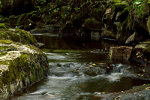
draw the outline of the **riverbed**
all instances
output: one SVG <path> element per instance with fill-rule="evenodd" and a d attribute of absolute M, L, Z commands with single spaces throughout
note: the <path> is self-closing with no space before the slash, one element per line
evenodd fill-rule
<path fill-rule="evenodd" d="M 138 70 L 135 65 L 129 62 L 126 63 L 122 62 L 111 62 L 108 55 L 109 51 L 109 47 L 112 46 L 117 45 L 112 43 L 111 44 L 104 41 L 99 42 L 85 41 L 87 42 L 78 41 L 66 40 L 61 38 L 58 34 L 48 33 L 39 33 L 37 34 L 33 34 L 36 38 L 38 40 L 39 44 L 40 47 L 47 56 L 48 57 L 49 65 L 49 70 L 48 77 L 45 79 L 41 81 L 26 89 L 21 93 L 16 94 L 12 99 L 13 100 L 100 100 L 109 96 L 117 92 L 121 92 L 132 88 L 136 86 L 139 86 L 145 84 L 150 83 L 150 81 L 140 78 L 137 76 Z"/>

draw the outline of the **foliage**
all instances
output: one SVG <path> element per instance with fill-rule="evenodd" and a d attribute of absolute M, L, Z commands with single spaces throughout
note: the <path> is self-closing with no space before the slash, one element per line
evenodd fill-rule
<path fill-rule="evenodd" d="M 147 3 L 147 1 L 145 0 L 134 0 L 131 5 L 129 9 L 129 12 L 130 10 L 132 14 L 136 15 L 136 17 L 139 17 L 137 18 L 142 17 L 145 15 L 146 11 L 147 9 L 148 11 L 147 6 L 148 8 Z"/>
<path fill-rule="evenodd" d="M 124 23 L 126 24 L 126 28 L 129 28 L 127 29 L 132 30 L 136 22 L 138 22 L 144 19 L 146 15 L 147 16 L 149 13 L 149 11 L 148 0 L 132 0 L 130 1 L 125 3 L 126 5 L 126 6 L 122 12 L 123 13 L 126 11 L 130 12 L 129 13 L 127 18 L 128 19 L 123 22 Z"/>
<path fill-rule="evenodd" d="M 7 28 L 5 24 L 6 23 L 0 23 L 0 28 L 5 28 L 6 29 Z"/>

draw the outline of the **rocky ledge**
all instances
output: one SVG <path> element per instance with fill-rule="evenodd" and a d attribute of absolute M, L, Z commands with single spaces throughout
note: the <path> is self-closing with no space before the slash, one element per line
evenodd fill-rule
<path fill-rule="evenodd" d="M 36 40 L 32 37 L 31 33 L 27 32 L 23 30 L 7 29 L 3 29 L 0 29 L 0 72 L 0 99 L 3 100 L 10 98 L 10 96 L 11 96 L 17 92 L 39 81 L 45 77 L 46 77 L 48 70 L 48 64 L 46 55 L 39 49 L 31 44 L 37 45 L 36 44 Z"/>

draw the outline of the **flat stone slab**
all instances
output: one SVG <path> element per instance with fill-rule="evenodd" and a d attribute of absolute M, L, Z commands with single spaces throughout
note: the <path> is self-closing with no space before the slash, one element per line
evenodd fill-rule
<path fill-rule="evenodd" d="M 122 61 L 120 62 L 128 61 L 130 58 L 132 50 L 132 47 L 126 46 L 121 46 L 117 47 L 110 47 L 109 54 L 110 59 L 113 61 Z"/>

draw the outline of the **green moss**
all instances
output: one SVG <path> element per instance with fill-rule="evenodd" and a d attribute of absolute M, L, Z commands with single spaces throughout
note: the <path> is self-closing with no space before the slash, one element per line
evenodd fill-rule
<path fill-rule="evenodd" d="M 149 45 L 144 49 L 143 50 L 144 52 L 148 54 L 150 54 L 150 45 Z"/>
<path fill-rule="evenodd" d="M 61 53 L 69 53 L 67 52 L 72 53 L 78 53 L 82 51 L 77 50 L 62 50 L 58 49 L 60 50 L 47 49 L 41 49 L 46 52 Z"/>
<path fill-rule="evenodd" d="M 21 57 L 20 55 L 18 58 L 10 60 L 4 61 L 0 61 L 0 65 L 8 65 L 8 67 L 9 69 L 2 72 L 2 76 L 0 76 L 1 77 L 0 80 L 0 87 L 1 89 L 3 85 L 1 84 L 4 84 L 8 86 L 10 85 L 8 84 L 15 83 L 17 79 L 22 81 L 25 82 L 26 78 L 30 78 L 30 80 L 32 83 L 36 82 L 36 80 L 42 77 L 43 77 L 44 73 L 44 67 L 41 67 L 42 64 L 46 64 L 46 58 L 45 60 L 42 58 L 40 57 L 46 57 L 40 50 L 36 52 L 39 52 L 39 54 L 35 55 L 28 53 L 21 53 Z M 9 40 L 0 40 L 0 44 L 5 44 L 4 46 L 0 46 L 0 48 L 2 51 L 0 52 L 0 56 L 2 56 L 6 55 L 7 51 L 15 51 L 13 50 L 17 51 L 16 47 L 10 46 L 9 45 L 10 44 L 21 45 L 20 43 L 16 43 L 16 44 Z M 31 47 L 33 51 L 33 49 L 35 50 L 39 50 L 36 47 L 32 46 L 29 46 L 29 48 Z M 8 44 L 8 47 L 7 45 Z"/>
<path fill-rule="evenodd" d="M 5 51 L 16 51 L 18 49 L 12 46 L 0 46 L 0 53 L 3 53 Z"/>
<path fill-rule="evenodd" d="M 16 29 L 10 30 L 11 29 L 7 29 L 5 30 L 0 30 L 0 39 L 3 40 L 7 39 L 10 40 L 17 42 L 20 42 L 26 44 L 31 44 L 36 45 L 37 42 L 35 38 L 33 37 L 31 33 L 20 29 Z"/>
<path fill-rule="evenodd" d="M 5 23 L 0 23 L 0 28 L 2 28 L 7 29 L 7 25 L 6 27 Z"/>
<path fill-rule="evenodd" d="M 28 77 L 24 75 L 28 75 L 24 73 L 27 72 L 28 72 L 32 69 L 29 67 L 31 67 L 28 62 L 29 62 L 28 57 L 29 59 L 30 55 L 24 54 L 23 53 L 20 57 L 12 61 L 9 61 L 9 70 L 3 73 L 2 80 L 3 83 L 6 84 L 14 83 L 16 80 L 17 79 L 24 79 L 24 77 Z"/>
<path fill-rule="evenodd" d="M 20 25 L 21 21 L 22 22 L 25 15 L 26 14 L 21 14 L 18 19 L 17 21 L 17 25 Z"/>
<path fill-rule="evenodd" d="M 19 42 L 29 44 L 33 44 L 37 43 L 36 39 L 33 37 L 31 33 L 23 30 L 17 29 L 16 28 L 16 32 L 20 37 L 21 41 Z"/>
<path fill-rule="evenodd" d="M 0 65 L 9 65 L 9 61 L 0 61 Z"/>
<path fill-rule="evenodd" d="M 13 41 L 9 40 L 0 40 L 0 43 L 4 44 L 2 43 L 9 44 L 13 43 Z"/>

